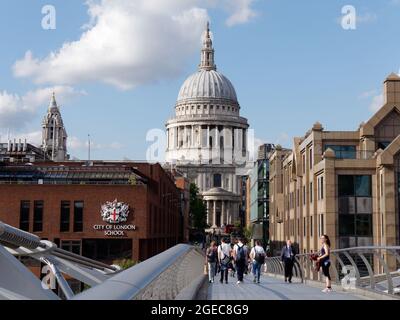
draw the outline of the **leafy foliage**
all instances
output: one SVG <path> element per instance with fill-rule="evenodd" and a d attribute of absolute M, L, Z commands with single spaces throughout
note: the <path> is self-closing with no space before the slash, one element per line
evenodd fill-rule
<path fill-rule="evenodd" d="M 117 260 L 114 260 L 113 263 L 114 265 L 118 265 L 119 266 L 123 269 L 127 269 L 133 266 L 138 263 L 138 262 L 131 259 L 121 259 Z"/>
<path fill-rule="evenodd" d="M 199 194 L 199 190 L 196 184 L 192 183 L 190 186 L 190 215 L 192 223 L 192 226 L 196 229 L 203 229 L 207 227 L 206 220 L 207 210 L 205 205 Z"/>

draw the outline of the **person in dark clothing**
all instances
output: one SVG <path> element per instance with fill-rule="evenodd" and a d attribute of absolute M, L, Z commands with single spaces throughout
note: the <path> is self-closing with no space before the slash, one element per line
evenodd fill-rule
<path fill-rule="evenodd" d="M 235 264 L 237 272 L 237 277 L 238 279 L 237 284 L 239 284 L 243 282 L 243 277 L 245 269 L 248 264 L 247 262 L 248 260 L 248 251 L 247 247 L 243 244 L 243 239 L 240 238 L 238 242 L 234 247 L 233 253 L 234 253 Z"/>
<path fill-rule="evenodd" d="M 320 239 L 321 239 L 322 248 L 321 249 L 320 254 L 317 260 L 320 264 L 322 268 L 323 273 L 326 279 L 326 288 L 322 290 L 325 294 L 332 291 L 331 284 L 331 279 L 330 275 L 329 270 L 331 264 L 330 259 L 330 247 L 331 245 L 329 237 L 327 235 L 323 235 Z"/>
<path fill-rule="evenodd" d="M 295 260 L 295 256 L 296 254 L 294 246 L 292 244 L 291 240 L 287 240 L 287 244 L 282 248 L 281 257 L 282 260 L 284 264 L 285 276 L 285 282 L 287 282 L 291 283 L 292 276 L 293 272 L 293 268 Z"/>

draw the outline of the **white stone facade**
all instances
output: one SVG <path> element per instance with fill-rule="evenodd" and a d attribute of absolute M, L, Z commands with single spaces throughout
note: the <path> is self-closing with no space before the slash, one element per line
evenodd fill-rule
<path fill-rule="evenodd" d="M 175 107 L 175 117 L 166 122 L 167 134 L 167 145 L 166 158 L 168 163 L 175 165 L 177 169 L 186 173 L 190 180 L 197 185 L 207 204 L 208 212 L 208 224 L 212 227 L 218 227 L 228 224 L 233 224 L 239 220 L 240 182 L 238 169 L 245 167 L 248 159 L 247 132 L 249 126 L 246 119 L 240 116 L 240 109 L 235 90 L 232 84 L 227 78 L 217 71 L 214 62 L 214 52 L 208 26 L 207 31 L 204 39 L 199 70 L 188 78 L 181 87 Z"/>

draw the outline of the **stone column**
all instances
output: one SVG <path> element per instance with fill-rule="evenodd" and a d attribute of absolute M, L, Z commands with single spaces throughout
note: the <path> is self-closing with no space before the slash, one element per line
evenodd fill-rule
<path fill-rule="evenodd" d="M 221 215 L 221 222 L 220 220 L 221 227 L 225 222 L 225 200 L 222 200 Z"/>
<path fill-rule="evenodd" d="M 206 201 L 207 209 L 207 224 L 210 224 L 210 219 L 211 221 L 210 216 L 210 201 Z"/>
<path fill-rule="evenodd" d="M 226 224 L 230 224 L 229 221 L 230 214 L 231 210 L 231 202 L 229 201 L 227 202 L 226 215 L 226 219 L 225 217 Z"/>
<path fill-rule="evenodd" d="M 216 210 L 217 202 L 215 199 L 213 202 L 213 226 L 216 226 Z"/>
<path fill-rule="evenodd" d="M 187 127 L 186 125 L 184 126 L 183 135 L 184 135 L 183 140 L 183 146 L 184 148 L 188 147 L 187 142 Z"/>
<path fill-rule="evenodd" d="M 218 148 L 219 146 L 219 134 L 218 125 L 215 125 L 215 141 L 216 139 L 215 143 L 215 147 Z"/>
<path fill-rule="evenodd" d="M 209 144 L 210 138 L 209 140 L 210 134 L 210 127 L 208 124 L 207 129 L 207 141 L 206 145 L 209 149 L 210 145 L 210 142 Z"/>

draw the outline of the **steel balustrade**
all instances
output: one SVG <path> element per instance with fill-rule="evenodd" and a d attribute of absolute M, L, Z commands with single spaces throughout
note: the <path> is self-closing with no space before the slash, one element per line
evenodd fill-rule
<path fill-rule="evenodd" d="M 382 294 L 386 294 L 400 296 L 400 246 L 364 246 L 341 249 L 335 249 L 330 251 L 331 268 L 332 281 L 346 289 L 351 287 L 369 290 Z M 324 277 L 318 275 L 314 268 L 314 263 L 311 259 L 312 253 L 296 254 L 293 270 L 295 276 L 303 282 L 307 280 L 311 280 L 324 281 Z M 284 267 L 280 257 L 268 257 L 265 262 L 266 266 L 266 272 L 271 274 L 280 275 L 284 275 Z M 337 269 L 340 265 L 340 270 Z"/>

